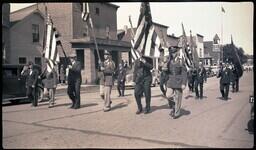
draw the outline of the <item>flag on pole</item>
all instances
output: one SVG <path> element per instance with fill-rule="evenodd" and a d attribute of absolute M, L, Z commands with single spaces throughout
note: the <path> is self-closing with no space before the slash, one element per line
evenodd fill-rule
<path fill-rule="evenodd" d="M 87 21 L 89 17 L 89 4 L 87 3 L 82 3 L 82 16 L 81 16 L 83 20 L 83 21 Z"/>
<path fill-rule="evenodd" d="M 160 39 L 156 32 L 153 24 L 152 19 L 149 2 L 142 2 L 141 5 L 140 11 L 140 15 L 138 20 L 137 29 L 134 37 L 131 43 L 132 43 L 132 57 L 133 55 L 134 59 L 137 59 L 142 55 L 150 57 L 159 57 L 160 55 L 159 48 L 163 47 L 162 46 L 160 42 Z M 137 54 L 139 54 L 138 58 L 137 55 Z"/>
<path fill-rule="evenodd" d="M 184 57 L 185 63 L 186 68 L 188 69 L 193 67 L 194 65 L 192 60 L 193 60 L 192 56 L 192 52 L 190 48 L 189 49 L 189 45 L 187 41 L 187 37 L 184 29 L 183 22 L 182 25 L 183 34 L 181 38 L 182 50 L 181 54 L 182 52 L 182 57 Z"/>
<path fill-rule="evenodd" d="M 225 8 L 224 10 L 223 6 L 221 6 L 221 10 L 224 14 L 225 12 Z"/>
<path fill-rule="evenodd" d="M 46 34 L 44 50 L 44 57 L 48 60 L 47 65 L 47 71 L 50 72 L 51 72 L 55 65 L 56 65 L 60 62 L 59 53 L 57 47 L 57 43 L 59 43 L 58 37 L 59 35 L 55 27 L 53 27 L 53 25 L 52 21 L 48 15 L 46 30 Z"/>

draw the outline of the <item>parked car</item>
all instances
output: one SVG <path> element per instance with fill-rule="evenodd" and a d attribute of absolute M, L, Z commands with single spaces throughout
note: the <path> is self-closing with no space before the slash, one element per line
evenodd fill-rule
<path fill-rule="evenodd" d="M 16 65 L 4 64 L 3 66 L 2 64 L 3 80 L 2 78 L 3 83 L 2 90 L 2 103 L 5 102 L 9 101 L 12 103 L 18 103 L 23 99 L 27 99 L 26 92 L 26 86 L 25 88 L 26 81 L 26 77 L 22 76 L 21 77 L 21 72 L 24 66 L 25 65 Z M 39 84 L 38 96 L 39 100 L 42 98 L 43 90 L 42 86 L 40 85 Z"/>

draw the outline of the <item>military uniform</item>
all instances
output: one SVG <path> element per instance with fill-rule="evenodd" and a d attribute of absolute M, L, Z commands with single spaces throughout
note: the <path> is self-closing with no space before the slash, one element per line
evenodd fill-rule
<path fill-rule="evenodd" d="M 190 70 L 187 72 L 188 82 L 189 91 L 192 91 L 193 89 L 193 85 L 192 81 L 193 83 L 192 76 L 192 70 Z"/>
<path fill-rule="evenodd" d="M 192 81 L 191 79 L 192 92 L 194 92 L 195 88 L 195 81 L 197 76 L 197 72 L 196 68 L 193 68 L 192 71 Z"/>
<path fill-rule="evenodd" d="M 232 72 L 231 71 L 228 67 L 223 67 L 225 68 L 221 68 L 219 72 L 217 77 L 219 78 L 220 76 L 220 89 L 222 96 L 223 99 L 227 100 L 228 98 L 229 90 L 231 75 Z"/>
<path fill-rule="evenodd" d="M 206 73 L 206 69 L 203 67 L 201 67 L 197 69 L 197 74 L 195 80 L 195 88 L 196 98 L 198 98 L 202 99 L 203 97 L 203 84 L 205 79 Z M 198 85 L 199 87 L 199 92 L 198 89 Z"/>
<path fill-rule="evenodd" d="M 139 110 L 135 113 L 138 114 L 140 114 L 141 113 L 143 109 L 142 110 L 141 98 L 143 93 L 144 93 L 146 101 L 146 104 L 145 113 L 149 113 L 150 111 L 151 92 L 151 86 L 150 88 L 152 81 L 152 75 L 150 70 L 153 69 L 152 63 L 153 65 L 153 63 L 151 58 L 142 57 L 143 61 L 139 59 L 135 60 L 134 70 L 133 77 L 133 82 L 135 82 L 135 93 L 134 93 L 138 109 Z"/>
<path fill-rule="evenodd" d="M 162 91 L 163 95 L 167 96 L 166 95 L 166 89 L 167 91 L 166 86 L 168 79 L 168 65 L 167 67 L 168 63 L 168 56 L 163 56 L 166 57 L 164 61 L 163 59 L 161 63 L 160 62 L 159 70 L 161 71 L 160 78 L 160 90 Z"/>
<path fill-rule="evenodd" d="M 104 78 L 104 101 L 105 101 L 103 110 L 105 111 L 109 111 L 111 108 L 111 98 L 110 98 L 112 87 L 114 83 L 114 79 L 113 75 L 114 77 L 115 68 L 115 64 L 112 60 L 112 59 L 108 58 L 110 59 L 105 60 L 104 63 L 104 69 L 101 70 L 103 70 Z M 105 55 L 109 55 L 111 57 L 109 52 L 105 52 Z"/>
<path fill-rule="evenodd" d="M 232 76 L 233 78 L 232 83 L 233 81 L 232 86 L 232 91 L 234 92 L 238 92 L 239 90 L 239 78 L 237 70 L 235 67 L 232 67 Z"/>
<path fill-rule="evenodd" d="M 175 57 L 169 61 L 168 66 L 168 72 L 169 78 L 167 82 L 167 96 L 171 110 L 172 109 L 174 110 L 171 112 L 171 116 L 175 119 L 180 116 L 180 112 L 182 96 L 183 88 L 182 90 L 182 85 L 186 86 L 187 82 L 187 73 L 183 60 L 181 60 L 176 54 L 176 57 Z M 172 53 L 177 53 L 177 49 L 176 48 L 172 48 L 170 49 L 169 49 L 171 54 L 169 55 L 172 55 Z"/>

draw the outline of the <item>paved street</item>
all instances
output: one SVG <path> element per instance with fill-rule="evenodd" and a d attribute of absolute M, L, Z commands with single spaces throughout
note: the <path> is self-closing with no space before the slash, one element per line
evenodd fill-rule
<path fill-rule="evenodd" d="M 159 87 L 152 88 L 152 92 L 151 113 L 138 115 L 135 114 L 137 108 L 133 94 L 133 89 L 127 90 L 125 98 L 119 98 L 116 89 L 112 93 L 112 111 L 108 112 L 103 112 L 103 101 L 99 98 L 99 94 L 98 90 L 93 92 L 82 92 L 81 97 L 81 109 L 75 110 L 68 108 L 71 102 L 65 93 L 56 95 L 56 107 L 49 109 L 47 102 L 41 102 L 37 108 L 31 107 L 29 103 L 16 105 L 7 105 L 2 107 L 3 143 L 3 148 L 150 148 L 209 147 L 225 147 L 239 148 L 244 147 L 249 148 L 254 146 L 254 135 L 247 132 L 247 124 L 250 119 L 250 112 L 251 106 L 249 102 L 249 95 L 253 93 L 254 89 L 252 72 L 248 73 L 244 72 L 243 76 L 240 80 L 240 92 L 236 93 L 230 92 L 228 101 L 220 100 L 219 81 L 216 77 L 209 78 L 204 88 L 205 99 L 201 100 L 194 100 L 194 94 L 188 94 L 188 87 L 183 94 L 181 117 L 175 120 L 170 117 L 167 101 L 161 96 Z M 143 97 L 143 104 L 145 105 Z"/>

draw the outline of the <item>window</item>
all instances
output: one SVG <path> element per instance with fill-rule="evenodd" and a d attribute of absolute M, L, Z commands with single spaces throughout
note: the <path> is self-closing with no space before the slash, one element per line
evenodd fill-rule
<path fill-rule="evenodd" d="M 27 62 L 26 57 L 19 57 L 19 64 L 26 64 Z"/>
<path fill-rule="evenodd" d="M 41 65 L 41 57 L 35 57 L 35 64 Z"/>
<path fill-rule="evenodd" d="M 32 36 L 33 42 L 39 42 L 39 25 L 35 24 L 32 24 Z"/>
<path fill-rule="evenodd" d="M 76 51 L 77 59 L 81 64 L 82 69 L 84 69 L 84 50 L 82 49 L 77 49 Z"/>
<path fill-rule="evenodd" d="M 99 15 L 100 11 L 99 13 L 99 8 L 96 8 L 95 11 L 96 15 Z"/>
<path fill-rule="evenodd" d="M 202 49 L 200 47 L 200 57 L 202 57 Z"/>

